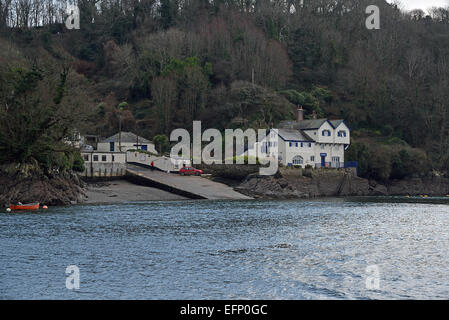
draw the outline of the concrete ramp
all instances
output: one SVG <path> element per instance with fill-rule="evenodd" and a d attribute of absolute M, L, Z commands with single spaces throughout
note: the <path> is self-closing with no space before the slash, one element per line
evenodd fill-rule
<path fill-rule="evenodd" d="M 193 199 L 205 199 L 218 200 L 222 199 L 239 200 L 244 200 L 253 199 L 235 191 L 230 187 L 224 184 L 218 183 L 202 177 L 194 176 L 180 176 L 179 174 L 167 173 L 156 170 L 152 171 L 151 169 L 131 164 L 128 164 L 127 171 L 127 178 L 133 182 L 146 185 L 164 190 Z"/>

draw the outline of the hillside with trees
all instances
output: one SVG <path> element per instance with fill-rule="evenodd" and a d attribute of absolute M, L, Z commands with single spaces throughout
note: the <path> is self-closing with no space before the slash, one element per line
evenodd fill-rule
<path fill-rule="evenodd" d="M 314 110 L 319 116 L 345 119 L 352 129 L 353 144 L 347 152 L 347 160 L 359 160 L 359 172 L 363 177 L 384 180 L 436 173 L 448 174 L 449 164 L 449 8 L 433 8 L 428 15 L 421 11 L 404 12 L 383 0 L 298 0 L 276 1 L 190 0 L 80 0 L 76 1 L 36 0 L 0 0 L 0 100 L 0 163 L 18 161 L 63 166 L 74 159 L 61 149 L 61 140 L 77 129 L 85 133 L 107 136 L 118 131 L 118 117 L 122 118 L 123 130 L 132 131 L 149 138 L 167 136 L 175 128 L 191 128 L 193 120 L 202 120 L 204 128 L 269 128 L 286 119 L 293 119 L 296 105 L 302 105 L 309 116 Z M 75 2 L 80 8 L 80 30 L 65 29 L 65 5 Z M 379 6 L 381 14 L 381 30 L 369 30 L 365 27 L 366 7 L 373 4 Z M 51 159 L 51 150 L 59 150 L 64 159 Z"/>

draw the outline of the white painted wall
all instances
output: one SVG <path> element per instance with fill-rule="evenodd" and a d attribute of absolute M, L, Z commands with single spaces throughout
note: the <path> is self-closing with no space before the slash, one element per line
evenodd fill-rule
<path fill-rule="evenodd" d="M 255 157 L 259 156 L 275 158 L 280 161 L 283 165 L 287 166 L 293 163 L 293 157 L 300 155 L 303 159 L 302 168 L 308 165 L 321 167 L 321 154 L 326 154 L 325 159 L 325 163 L 331 167 L 341 167 L 344 163 L 344 156 L 345 146 L 350 144 L 350 130 L 344 123 L 340 124 L 335 130 L 327 121 L 322 126 L 322 127 L 316 130 L 306 130 L 307 134 L 313 139 L 315 139 L 320 142 L 312 142 L 310 148 L 307 142 L 303 142 L 302 148 L 300 141 L 284 141 L 278 134 L 277 129 L 273 129 L 269 132 L 272 138 L 276 137 L 273 145 L 269 149 L 268 154 L 261 152 L 263 145 L 270 142 L 268 136 L 260 142 L 256 143 L 253 148 L 248 151 L 249 156 Z M 321 133 L 324 130 L 329 130 L 332 135 L 323 137 Z M 346 137 L 338 137 L 337 131 L 346 131 Z M 309 140 L 305 137 L 303 137 L 304 141 Z M 291 147 L 290 142 L 293 142 Z"/>
<path fill-rule="evenodd" d="M 94 151 L 90 152 L 81 152 L 81 155 L 86 163 L 89 162 L 94 162 L 113 163 L 111 162 L 118 163 L 126 163 L 126 155 L 125 153 L 115 152 L 109 152 Z"/>
<path fill-rule="evenodd" d="M 92 152 L 81 152 L 81 155 L 84 160 L 85 170 L 82 176 L 89 177 L 108 177 L 106 178 L 124 176 L 126 173 L 126 153 L 110 152 L 104 152 L 94 151 Z"/>
<path fill-rule="evenodd" d="M 327 163 L 331 163 L 332 161 L 332 167 L 333 167 L 337 166 L 337 165 L 336 161 L 332 158 L 339 157 L 339 162 L 338 166 L 344 162 L 344 145 L 342 144 L 337 144 L 331 143 L 333 144 L 319 144 L 315 149 L 315 161 L 320 167 L 321 163 L 321 154 L 326 154 L 325 158 L 325 162 Z"/>
<path fill-rule="evenodd" d="M 324 122 L 317 132 L 316 141 L 320 143 L 334 143 L 335 133 L 334 129 L 329 122 Z M 324 136 L 322 135 L 323 131 L 327 131 L 325 130 L 330 131 L 331 135 L 329 136 Z M 312 137 L 315 138 L 315 137 L 316 136 Z"/>
<path fill-rule="evenodd" d="M 347 128 L 347 125 L 343 123 L 341 123 L 335 130 L 335 143 L 350 145 L 350 130 L 348 126 Z M 340 132 L 346 132 L 346 137 L 344 136 L 338 136 L 339 131 Z"/>
<path fill-rule="evenodd" d="M 122 152 L 126 152 L 130 150 L 136 149 L 135 143 L 130 143 L 122 142 L 121 144 L 121 148 Z M 109 152 L 110 150 L 110 145 L 109 141 L 104 143 L 98 143 L 97 148 L 98 151 Z M 155 154 L 159 154 L 158 153 L 155 148 L 155 145 L 151 143 L 142 143 L 143 145 L 147 145 L 147 151 Z M 114 149 L 115 151 L 119 151 L 119 143 L 115 141 L 114 145 Z M 141 148 L 139 145 L 139 149 Z"/>
<path fill-rule="evenodd" d="M 151 162 L 154 162 L 154 166 L 159 169 L 163 171 L 167 171 L 176 172 L 183 167 L 183 165 L 187 166 L 191 166 L 191 161 L 188 159 L 172 159 L 168 157 L 153 156 L 145 153 L 139 152 L 127 152 L 127 161 L 130 162 L 143 164 L 149 166 L 151 165 Z"/>
<path fill-rule="evenodd" d="M 291 142 L 292 146 L 290 146 L 290 142 L 282 142 L 286 147 L 287 152 L 286 153 L 286 158 L 281 162 L 287 166 L 288 164 L 297 165 L 293 163 L 293 158 L 297 156 L 301 156 L 303 158 L 303 162 L 302 166 L 310 165 L 314 166 L 315 162 L 311 162 L 311 158 L 315 153 L 315 143 L 309 143 L 311 144 L 310 148 L 308 142 L 303 142 L 301 147 L 301 142 Z"/>

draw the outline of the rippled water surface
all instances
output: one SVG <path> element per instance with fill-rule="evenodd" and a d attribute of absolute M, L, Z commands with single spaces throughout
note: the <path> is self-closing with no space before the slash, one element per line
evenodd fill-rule
<path fill-rule="evenodd" d="M 331 199 L 310 201 L 224 201 L 154 202 L 112 205 L 57 207 L 38 213 L 12 214 L 0 213 L 0 299 L 111 299 L 372 299 L 449 298 L 449 201 L 445 199 L 431 199 L 420 201 L 393 199 Z M 66 268 L 71 264 L 80 268 L 80 289 L 76 291 L 66 289 Z M 379 271 L 380 290 L 368 290 L 366 286 L 366 267 L 376 265 Z"/>

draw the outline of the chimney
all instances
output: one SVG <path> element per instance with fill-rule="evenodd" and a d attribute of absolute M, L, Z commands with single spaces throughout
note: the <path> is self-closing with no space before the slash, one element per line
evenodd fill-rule
<path fill-rule="evenodd" d="M 304 119 L 304 111 L 302 107 L 303 106 L 298 106 L 297 113 L 297 122 L 305 120 Z"/>
<path fill-rule="evenodd" d="M 316 111 L 313 111 L 312 114 L 312 119 L 316 120 L 317 118 L 317 116 Z"/>

